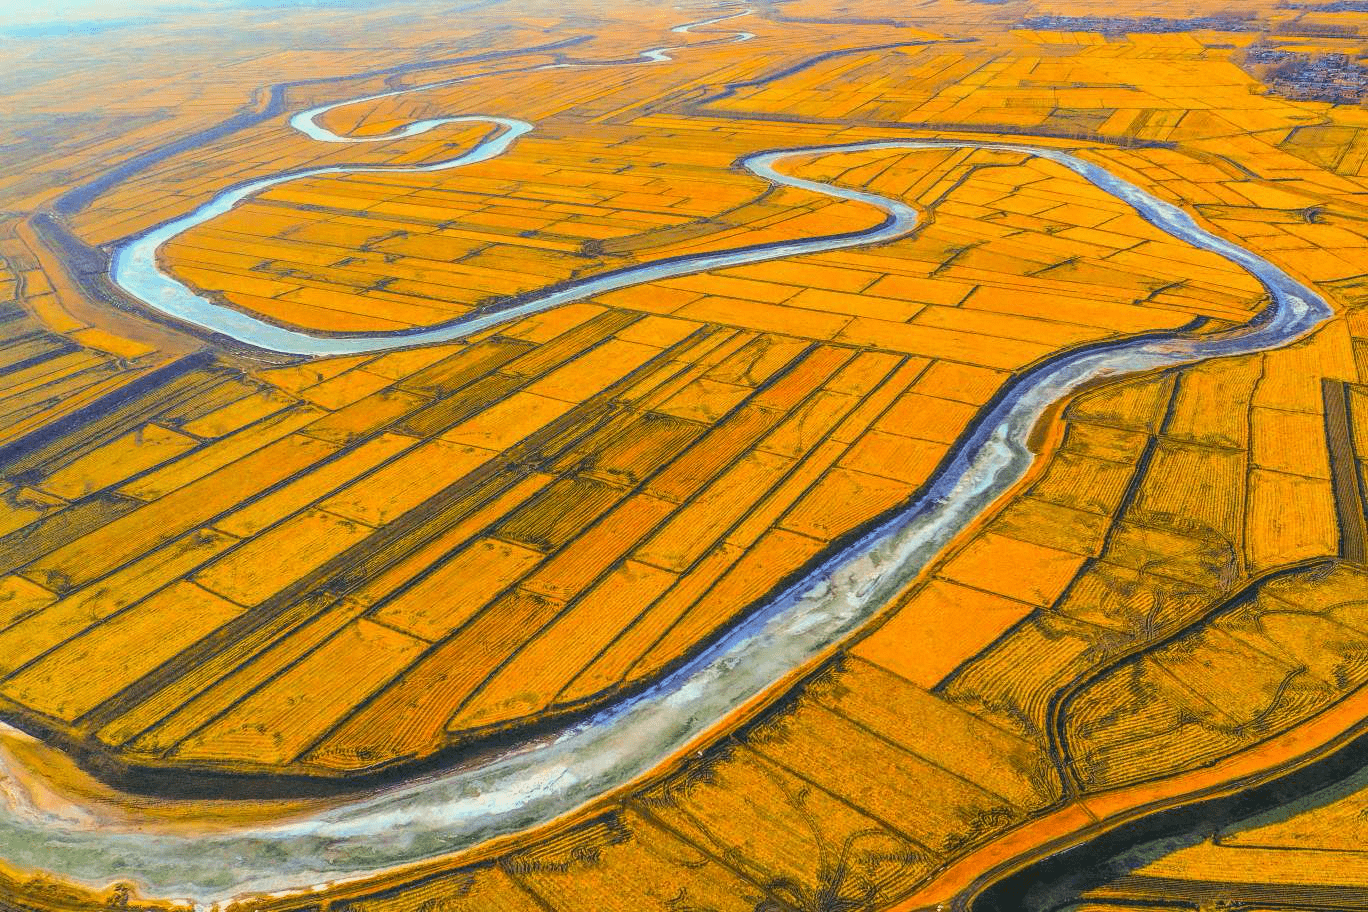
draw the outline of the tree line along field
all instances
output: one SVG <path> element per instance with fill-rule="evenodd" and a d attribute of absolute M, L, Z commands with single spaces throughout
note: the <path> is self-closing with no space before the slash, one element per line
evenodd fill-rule
<path fill-rule="evenodd" d="M 1263 31 L 1067 32 L 1012 28 L 1016 5 L 941 2 L 909 16 L 863 2 L 837 11 L 759 5 L 748 46 L 668 32 L 685 13 L 662 6 L 595 12 L 596 23 L 535 11 L 499 33 L 521 56 L 292 89 L 290 110 L 391 86 L 470 77 L 461 83 L 331 111 L 331 130 L 373 136 L 415 120 L 468 111 L 522 117 L 537 124 L 505 157 L 448 172 L 330 175 L 281 184 L 166 246 L 163 267 L 227 306 L 314 331 L 381 331 L 431 326 L 567 280 L 676 255 L 877 225 L 868 206 L 766 185 L 730 164 L 755 150 L 899 136 L 1015 139 L 1072 150 L 1175 204 L 1319 288 L 1340 311 L 1311 337 L 1287 348 L 1107 383 L 1073 398 L 1036 437 L 1042 456 L 1029 476 L 862 631 L 712 734 L 705 748 L 558 824 L 470 854 L 334 889 L 325 902 L 344 909 L 920 908 L 969 884 L 987 861 L 1241 776 L 1270 774 L 1352 727 L 1368 665 L 1365 388 L 1364 258 L 1368 168 L 1362 108 L 1286 98 L 1260 87 L 1232 58 Z M 441 346 L 296 362 L 226 348 L 91 297 L 88 264 L 63 256 L 27 218 L 66 187 L 34 165 L 11 176 L 0 244 L 0 373 L 0 708 L 6 718 L 84 754 L 111 776 L 299 776 L 331 781 L 402 770 L 580 715 L 651 683 L 724 633 L 786 581 L 913 497 L 989 401 L 1020 372 L 1076 345 L 1160 330 L 1214 331 L 1245 323 L 1267 302 L 1257 281 L 1222 258 L 1184 245 L 1065 169 L 1021 153 L 945 150 L 816 154 L 787 167 L 796 175 L 903 199 L 923 213 L 923 226 L 900 241 L 655 281 L 570 304 Z M 162 160 L 111 186 L 65 220 L 78 240 L 107 247 L 251 177 L 323 164 L 435 162 L 483 136 L 470 127 L 340 150 L 288 131 L 282 115 Z M 374 55 L 285 53 L 203 89 L 292 78 L 378 69 Z M 1296 32 L 1300 21 L 1363 28 L 1363 13 L 1265 8 L 1260 27 L 1290 47 L 1353 42 Z M 30 906 L 80 908 L 82 893 L 19 875 L 10 888 Z M 649 44 L 696 44 L 669 63 L 537 70 L 542 64 L 627 59 Z M 110 164 L 107 147 L 84 145 L 63 166 L 72 186 Z M 148 113 L 125 154 L 190 128 Z M 314 908 L 316 898 L 256 898 L 260 908 Z M 449 38 L 470 56 L 486 37 L 472 27 Z M 553 51 L 540 46 L 586 29 L 593 39 Z M 232 113 L 221 101 L 193 114 L 206 125 Z M 411 43 L 394 63 L 435 50 Z"/>

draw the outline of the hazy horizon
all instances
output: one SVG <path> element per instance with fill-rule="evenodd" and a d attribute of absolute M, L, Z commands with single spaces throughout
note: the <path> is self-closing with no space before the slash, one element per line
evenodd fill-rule
<path fill-rule="evenodd" d="M 106 27 L 119 23 L 130 23 L 150 18 L 172 17 L 191 11 L 217 7 L 260 8 L 287 7 L 353 6 L 358 3 L 379 2 L 381 0 L 195 0 L 191 2 L 172 0 L 120 0 L 116 3 L 111 0 L 0 0 L 0 22 L 12 36 L 18 30 L 27 31 L 30 27 L 36 32 L 60 31 L 60 26 L 68 26 L 77 31 L 82 26 Z"/>

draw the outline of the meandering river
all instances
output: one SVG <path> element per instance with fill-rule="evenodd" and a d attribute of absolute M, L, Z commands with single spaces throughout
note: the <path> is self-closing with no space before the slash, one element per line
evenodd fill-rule
<path fill-rule="evenodd" d="M 148 823 L 122 824 L 101 818 L 98 806 L 74 812 L 31 800 L 16 776 L 1 783 L 0 858 L 95 885 L 130 878 L 151 896 L 183 898 L 210 905 L 243 893 L 293 890 L 432 858 L 553 819 L 647 772 L 706 732 L 712 724 L 860 626 L 925 567 L 942 548 L 1025 473 L 1033 458 L 1026 444 L 1032 428 L 1054 401 L 1097 379 L 1270 349 L 1300 338 L 1332 313 L 1324 298 L 1262 257 L 1203 229 L 1187 213 L 1087 160 L 1060 150 L 1016 143 L 899 139 L 766 151 L 741 161 L 759 180 L 877 207 L 886 219 L 868 230 L 685 256 L 607 273 L 440 326 L 399 333 L 328 335 L 279 326 L 204 298 L 157 267 L 156 252 L 164 243 L 273 185 L 310 176 L 378 171 L 433 171 L 457 168 L 504 154 L 533 125 L 507 117 L 466 115 L 419 121 L 382 137 L 341 137 L 319 124 L 319 116 L 341 105 L 383 98 L 393 92 L 328 105 L 294 115 L 291 125 L 322 142 L 360 142 L 414 136 L 448 123 L 488 123 L 492 134 L 457 158 L 420 166 L 327 167 L 288 173 L 227 189 L 193 212 L 134 238 L 112 256 L 111 277 L 123 289 L 168 316 L 257 348 L 309 356 L 363 353 L 453 340 L 509 320 L 618 288 L 732 265 L 892 241 L 916 229 L 917 212 L 899 200 L 795 177 L 780 169 L 797 158 L 874 150 L 981 149 L 1035 156 L 1054 162 L 1115 197 L 1175 238 L 1225 257 L 1258 278 L 1269 294 L 1268 305 L 1249 326 L 1213 334 L 1160 333 L 1097 344 L 1062 353 L 1016 378 L 978 421 L 916 502 L 821 564 L 688 664 L 651 688 L 557 734 L 480 762 L 277 822 L 213 824 L 194 836 Z M 640 54 L 646 63 L 668 60 L 669 47 Z M 464 77 L 399 91 L 419 91 L 479 77 Z"/>

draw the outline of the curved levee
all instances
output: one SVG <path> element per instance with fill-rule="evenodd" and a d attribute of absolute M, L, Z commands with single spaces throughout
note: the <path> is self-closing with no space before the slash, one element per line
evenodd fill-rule
<path fill-rule="evenodd" d="M 0 819 L 0 855 L 10 863 L 96 884 L 132 878 L 152 895 L 214 902 L 247 892 L 290 890 L 436 857 L 551 820 L 649 771 L 791 671 L 861 625 L 923 569 L 944 546 L 1024 475 L 1033 458 L 1026 442 L 1039 419 L 1060 398 L 1097 379 L 1274 348 L 1297 339 L 1332 313 L 1321 296 L 1260 256 L 1199 227 L 1188 214 L 1094 164 L 1062 151 L 1014 143 L 890 139 L 870 142 L 763 152 L 744 159 L 744 166 L 766 181 L 878 206 L 888 218 L 869 230 L 668 260 L 601 276 L 511 307 L 439 327 L 403 334 L 320 336 L 269 324 L 204 299 L 155 269 L 156 246 L 268 185 L 302 176 L 295 173 L 229 190 L 198 211 L 138 238 L 115 256 L 114 279 L 157 311 L 252 345 L 305 354 L 364 352 L 452 339 L 518 316 L 614 288 L 723 266 L 892 240 L 914 229 L 917 213 L 900 201 L 785 175 L 776 166 L 794 157 L 862 150 L 987 149 L 1036 156 L 1055 162 L 1124 202 L 1170 235 L 1235 262 L 1260 280 L 1270 295 L 1270 305 L 1248 326 L 1215 334 L 1157 333 L 1065 351 L 1018 377 L 991 405 L 916 501 L 817 566 L 703 653 L 645 691 L 555 735 L 496 757 L 280 823 L 229 826 L 195 836 L 111 822 L 96 827 L 15 799 L 14 790 L 4 790 L 9 812 Z M 477 118 L 498 125 L 500 131 L 458 159 L 408 170 L 454 167 L 498 155 L 531 126 L 505 118 Z M 314 125 L 319 109 L 294 118 Z"/>

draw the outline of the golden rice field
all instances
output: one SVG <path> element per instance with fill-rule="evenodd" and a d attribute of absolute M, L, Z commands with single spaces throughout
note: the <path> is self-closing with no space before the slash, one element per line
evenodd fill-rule
<path fill-rule="evenodd" d="M 455 854 L 297 895 L 246 895 L 242 907 L 283 912 L 786 910 L 992 909 L 994 882 L 1118 826 L 1237 793 L 1279 776 L 1302 784 L 1254 815 L 1228 816 L 1072 890 L 1078 910 L 1364 907 L 1363 784 L 1331 782 L 1324 757 L 1362 732 L 1368 659 L 1368 105 L 1301 97 L 1259 60 L 1368 53 L 1368 8 L 1351 3 L 1123 4 L 980 2 L 758 2 L 747 17 L 676 33 L 678 24 L 744 11 L 740 6 L 480 4 L 456 17 L 418 0 L 396 8 L 289 7 L 271 26 L 249 7 L 183 12 L 176 55 L 159 54 L 157 26 L 1 41 L 0 94 L 16 117 L 0 133 L 0 717 L 76 760 L 45 785 L 64 802 L 96 792 L 194 821 L 175 784 L 185 778 L 249 806 L 261 794 L 373 789 L 536 738 L 645 691 L 715 643 L 789 584 L 918 497 L 986 413 L 1025 372 L 1082 346 L 1160 332 L 1212 333 L 1249 323 L 1269 302 L 1261 283 L 1229 260 L 1186 244 L 1061 165 L 1016 151 L 955 148 L 814 152 L 782 166 L 795 177 L 901 200 L 922 214 L 918 229 L 899 239 L 637 283 L 434 344 L 317 359 L 268 353 L 156 314 L 103 279 L 112 249 L 249 179 L 347 164 L 379 169 L 317 174 L 265 189 L 158 250 L 162 270 L 219 306 L 310 333 L 404 333 L 436 327 L 587 278 L 706 252 L 875 228 L 885 216 L 871 205 L 762 181 L 736 163 L 754 152 L 904 137 L 1014 142 L 1068 151 L 1145 189 L 1320 291 L 1336 314 L 1291 346 L 1096 382 L 1052 408 L 1032 434 L 1033 466 L 868 622 L 711 727 L 690 749 L 564 817 Z M 288 126 L 290 113 L 358 96 L 320 121 L 340 136 L 369 139 L 457 111 L 535 123 L 504 155 L 452 170 L 384 171 L 446 160 L 489 137 L 489 124 L 465 123 L 354 146 L 314 142 Z M 36 911 L 174 906 L 137 884 L 85 884 L 5 863 L 0 907 Z M 679 46 L 667 63 L 630 63 L 653 46 Z"/>

